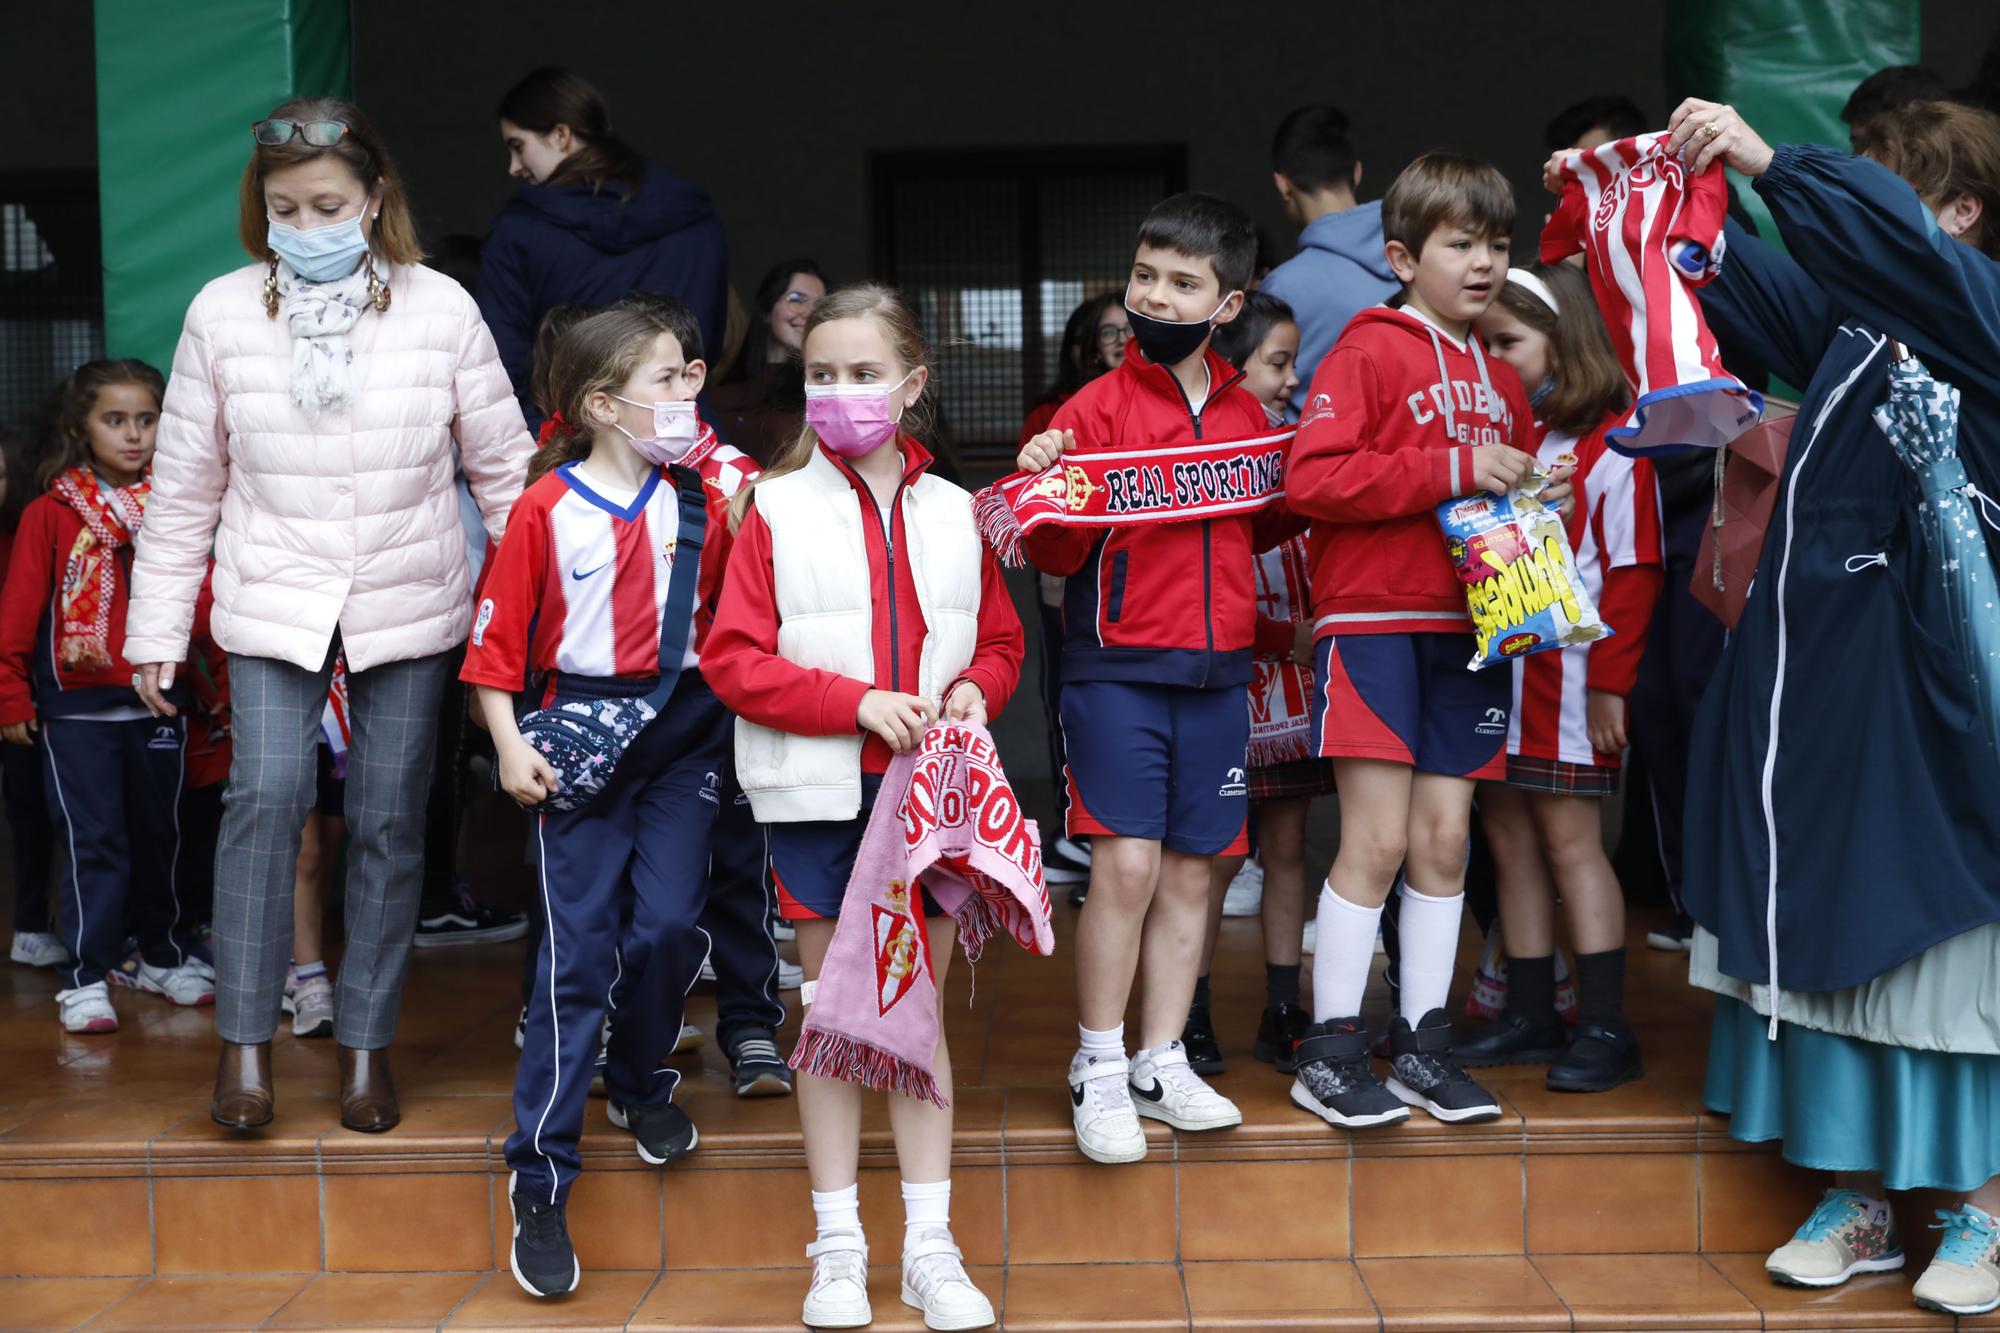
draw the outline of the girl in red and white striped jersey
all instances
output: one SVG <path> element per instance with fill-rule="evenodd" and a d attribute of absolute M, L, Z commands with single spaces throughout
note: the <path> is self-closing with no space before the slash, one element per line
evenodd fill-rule
<path fill-rule="evenodd" d="M 1627 733 L 1626 697 L 1632 689 L 1663 576 L 1658 486 L 1650 464 L 1611 451 L 1604 433 L 1622 422 L 1628 387 L 1584 277 L 1571 266 L 1511 270 L 1504 291 L 1477 326 L 1492 352 L 1516 368 L 1537 412 L 1538 458 L 1545 469 L 1574 465 L 1578 500 L 1568 519 L 1568 534 L 1585 587 L 1614 633 L 1612 637 L 1515 661 L 1506 784 L 1483 784 L 1478 798 L 1499 874 L 1500 919 L 1508 958 L 1508 1006 L 1491 1025 L 1458 1049 L 1468 1066 L 1551 1061 L 1548 1086 L 1569 1091 L 1602 1091 L 1640 1075 L 1639 1050 L 1623 1014 L 1624 908 L 1621 888 L 1603 846 L 1599 805 L 1615 791 Z M 1576 961 L 1581 1022 L 1571 1039 L 1554 1008 L 1554 898 L 1563 899 Z"/>

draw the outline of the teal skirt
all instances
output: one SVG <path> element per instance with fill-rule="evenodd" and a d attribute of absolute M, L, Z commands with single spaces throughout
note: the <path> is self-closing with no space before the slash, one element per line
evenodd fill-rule
<path fill-rule="evenodd" d="M 1784 1159 L 1815 1170 L 1881 1173 L 1888 1189 L 1934 1188 L 1967 1193 L 2000 1173 L 2000 1056 L 1918 1051 L 1781 1024 L 1777 1041 L 1767 1040 L 1768 1020 L 1738 1000 L 1717 996 L 1703 1100 L 1708 1109 L 1731 1117 L 1730 1136 L 1746 1142 L 1781 1142 Z"/>

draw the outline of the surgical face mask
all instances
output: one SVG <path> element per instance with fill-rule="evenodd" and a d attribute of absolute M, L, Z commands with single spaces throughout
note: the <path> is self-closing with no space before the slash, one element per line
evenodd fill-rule
<path fill-rule="evenodd" d="M 346 277 L 353 272 L 368 250 L 368 242 L 362 231 L 360 215 L 306 231 L 274 219 L 268 221 L 267 243 L 271 250 L 303 280 L 310 283 L 326 283 Z"/>
<path fill-rule="evenodd" d="M 1552 374 L 1544 376 L 1541 382 L 1529 395 L 1530 406 L 1539 409 L 1552 393 L 1555 386 Z"/>
<path fill-rule="evenodd" d="M 613 393 L 612 398 L 636 407 L 650 407 L 654 417 L 654 434 L 650 437 L 637 437 L 614 421 L 613 426 L 626 436 L 633 449 L 655 466 L 677 463 L 686 456 L 698 441 L 700 434 L 700 420 L 695 400 L 654 401 L 648 405 Z"/>
<path fill-rule="evenodd" d="M 1212 320 L 1235 292 L 1226 294 L 1207 318 L 1185 322 L 1158 319 L 1133 309 L 1128 303 L 1125 308 L 1140 349 L 1147 359 L 1159 365 L 1168 366 L 1178 365 L 1196 353 L 1210 333 Z"/>
<path fill-rule="evenodd" d="M 898 391 L 914 374 L 914 370 L 893 385 L 806 385 L 806 423 L 832 452 L 849 458 L 865 455 L 889 439 L 896 432 L 903 410 Z"/>
<path fill-rule="evenodd" d="M 1288 414 L 1285 410 L 1266 403 L 1264 409 L 1268 426 L 1274 429 L 1282 427 L 1287 423 Z"/>

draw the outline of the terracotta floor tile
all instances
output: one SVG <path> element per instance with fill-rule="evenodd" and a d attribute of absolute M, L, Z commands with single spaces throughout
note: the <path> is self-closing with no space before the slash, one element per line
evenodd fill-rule
<path fill-rule="evenodd" d="M 179 1276 L 154 1278 L 87 1324 L 90 1333 L 151 1333 L 156 1330 L 195 1330 L 214 1331 L 258 1328 L 310 1281 L 308 1274 L 257 1276 Z"/>
<path fill-rule="evenodd" d="M 1522 1163 L 1520 1157 L 1483 1157 L 1430 1157 L 1356 1158 L 1352 1165 L 1354 1253 L 1358 1256 L 1393 1257 L 1522 1253 Z M 1414 1206 L 1413 1200 L 1451 1199 L 1449 1208 Z"/>
<path fill-rule="evenodd" d="M 9 1330 L 73 1329 L 130 1293 L 145 1279 L 127 1277 L 71 1279 L 16 1278 L 0 1279 L 0 1319 Z"/>
<path fill-rule="evenodd" d="M 1291 1329 L 1374 1330 L 1380 1326 L 1376 1309 L 1353 1263 L 1345 1261 L 1285 1262 L 1191 1262 L 1183 1265 L 1193 1329 Z"/>
<path fill-rule="evenodd" d="M 488 1174 L 428 1174 L 414 1175 L 330 1175 L 323 1179 L 323 1218 L 327 1271 L 394 1272 L 464 1271 L 487 1269 L 493 1265 Z"/>
<path fill-rule="evenodd" d="M 1004 1319 L 1007 1329 L 1110 1329 L 1123 1330 L 1186 1329 L 1190 1318 L 1180 1272 L 1171 1264 L 1118 1263 L 1098 1264 L 1015 1264 L 1008 1269 Z"/>
<path fill-rule="evenodd" d="M 1629 1083 L 1604 1093 L 1584 1095 L 1553 1091 L 1546 1087 L 1544 1070 L 1522 1066 L 1535 1076 L 1508 1086 L 1503 1094 L 1533 1131 L 1596 1134 L 1642 1133 L 1651 1134 L 1683 1132 L 1691 1137 L 1695 1131 L 1695 1112 L 1679 1099 L 1645 1081 Z"/>
<path fill-rule="evenodd" d="M 804 1250 L 815 1234 L 805 1173 L 787 1170 L 672 1170 L 663 1174 L 666 1264 L 670 1268 L 794 1267 L 803 1262 Z"/>
<path fill-rule="evenodd" d="M 577 1256 L 586 1269 L 658 1269 L 662 1264 L 660 1172 L 653 1171 L 586 1171 L 571 1189 L 567 1217 Z M 505 1268 L 512 1239 L 512 1216 L 507 1195 L 509 1176 L 502 1172 L 491 1176 L 491 1210 L 495 1266 Z"/>
<path fill-rule="evenodd" d="M 54 1103 L 0 1137 L 0 1146 L 11 1147 L 28 1143 L 114 1141 L 142 1143 L 206 1107 L 206 1103 L 184 1098 L 161 1101 L 108 1100 L 93 1098 L 69 1098 Z"/>
<path fill-rule="evenodd" d="M 1703 1152 L 1699 1158 L 1700 1220 L 1700 1248 L 1716 1252 L 1768 1252 L 1785 1243 L 1815 1207 L 1832 1178 L 1786 1162 L 1775 1152 Z"/>
<path fill-rule="evenodd" d="M 271 1124 L 250 1132 L 221 1127 L 207 1113 L 208 1101 L 197 1102 L 195 1111 L 152 1139 L 151 1150 L 155 1162 L 169 1167 L 183 1158 L 220 1156 L 234 1160 L 267 1156 L 316 1157 L 318 1141 L 338 1125 L 338 1099 L 331 1095 L 287 1095 L 285 1087 L 279 1086 Z"/>
<path fill-rule="evenodd" d="M 254 1176 L 162 1178 L 154 1182 L 154 1219 L 157 1271 L 164 1274 L 221 1273 L 312 1272 L 322 1268 L 320 1221 L 320 1180 L 309 1175 L 258 1175 Z"/>
<path fill-rule="evenodd" d="M 340 1274 L 319 1274 L 269 1321 L 266 1328 L 285 1329 L 370 1326 L 377 1327 L 434 1327 L 462 1303 L 485 1275 L 471 1273 Z"/>
<path fill-rule="evenodd" d="M 1356 1264 L 1382 1316 L 1385 1333 L 1406 1329 L 1569 1329 L 1570 1317 L 1550 1286 L 1524 1257 L 1460 1257 L 1411 1259 L 1363 1259 Z"/>
<path fill-rule="evenodd" d="M 722 1270 L 703 1272 L 671 1271 L 665 1274 L 630 1321 L 630 1329 L 727 1330 L 733 1333 L 795 1333 L 800 1328 L 799 1313 L 810 1279 L 810 1268 L 802 1261 L 790 1269 Z M 870 1269 L 871 1333 L 920 1333 L 924 1328 L 921 1313 L 900 1302 L 900 1267 L 877 1265 Z M 967 1274 L 999 1311 L 1004 1278 L 1000 1268 L 968 1265 Z"/>
<path fill-rule="evenodd" d="M 1184 1162 L 1179 1165 L 1181 1256 L 1187 1260 L 1344 1259 L 1350 1256 L 1348 1159 L 1337 1158 L 1317 1161 L 1275 1162 Z"/>
<path fill-rule="evenodd" d="M 380 1134 L 363 1134 L 336 1128 L 328 1132 L 320 1142 L 321 1154 L 359 1157 L 430 1152 L 484 1153 L 488 1142 L 502 1126 L 511 1126 L 511 1098 L 503 1096 L 433 1096 L 406 1098 L 401 1100 L 402 1122 L 392 1131 Z"/>
<path fill-rule="evenodd" d="M 1761 1321 L 1756 1307 L 1700 1255 L 1619 1254 L 1615 1255 L 1536 1255 L 1532 1261 L 1574 1316 L 1577 1330 L 1613 1329 L 1630 1330 L 1756 1329 Z"/>
<path fill-rule="evenodd" d="M 586 1270 L 576 1291 L 560 1298 L 540 1299 L 527 1295 L 508 1271 L 493 1272 L 444 1325 L 455 1333 L 473 1333 L 486 1329 L 515 1329 L 622 1330 L 660 1276 L 654 1271 Z"/>
<path fill-rule="evenodd" d="M 1611 1156 L 1600 1154 L 1562 1155 L 1529 1154 L 1526 1159 L 1529 1253 L 1693 1252 L 1698 1248 L 1696 1158 L 1692 1153 L 1635 1153 Z"/>
<path fill-rule="evenodd" d="M 1749 1254 L 1711 1254 L 1704 1257 L 1762 1311 L 1766 1330 L 1845 1329 L 1952 1329 L 1951 1317 L 1917 1309 L 1909 1293 L 1915 1273 L 1887 1273 L 1858 1277 L 1835 1289 L 1808 1289 L 1779 1285 L 1770 1279 L 1763 1266 L 1767 1251 Z"/>
<path fill-rule="evenodd" d="M 1169 1163 L 1144 1162 L 1116 1167 L 1097 1164 L 1010 1167 L 1006 1176 L 1010 1263 L 1014 1265 L 1049 1263 L 1138 1263 L 1171 1261 L 1175 1257 L 1176 1227 L 1174 1167 Z"/>
<path fill-rule="evenodd" d="M 65 1180 L 52 1179 L 0 1180 L 0 1260 L 9 1272 L 46 1277 L 88 1277 L 150 1274 L 153 1270 L 149 1188 L 145 1179 L 116 1178 Z M 50 1227 L 50 1219 L 64 1219 L 61 1227 Z"/>

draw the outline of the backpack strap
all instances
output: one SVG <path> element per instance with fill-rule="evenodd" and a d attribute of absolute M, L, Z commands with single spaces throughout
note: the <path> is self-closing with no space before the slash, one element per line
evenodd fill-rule
<path fill-rule="evenodd" d="M 656 712 L 663 710 L 677 685 L 692 626 L 701 553 L 705 539 L 707 514 L 700 475 L 696 470 L 676 464 L 667 469 L 676 489 L 679 519 L 668 593 L 663 606 L 660 639 L 660 671 L 658 685 L 644 697 Z"/>

